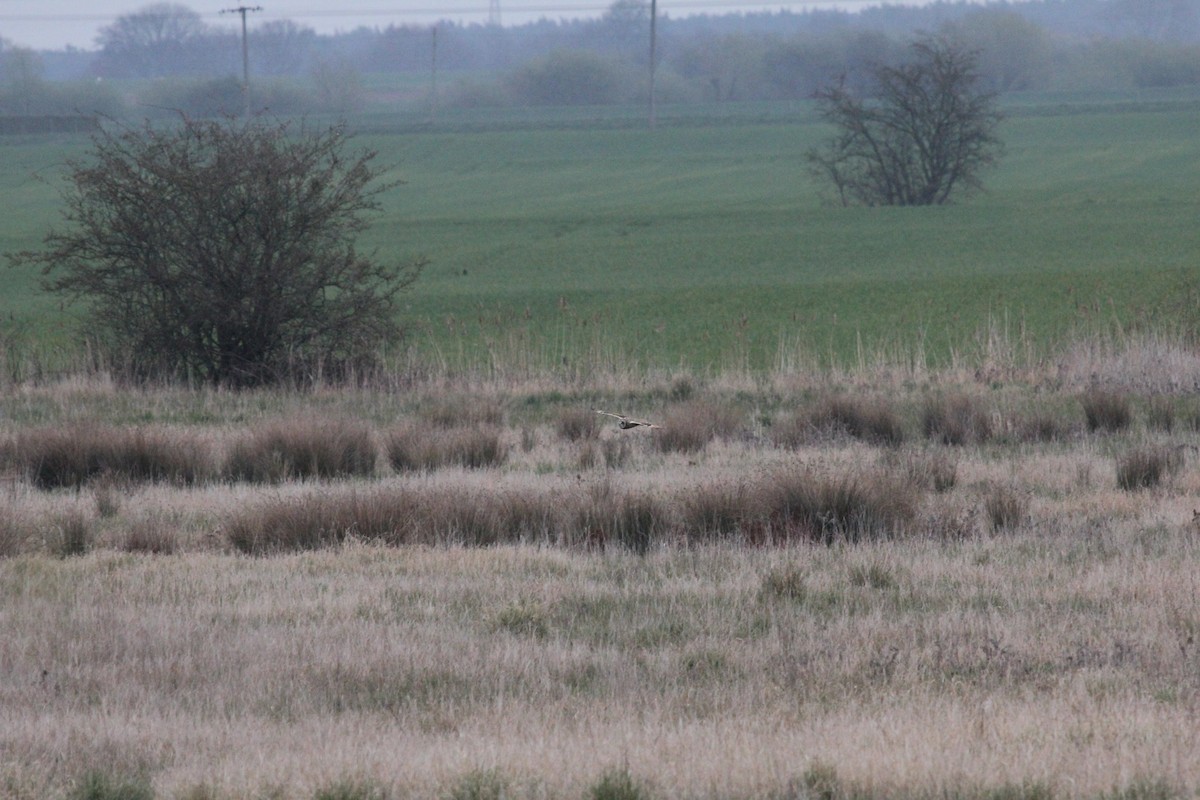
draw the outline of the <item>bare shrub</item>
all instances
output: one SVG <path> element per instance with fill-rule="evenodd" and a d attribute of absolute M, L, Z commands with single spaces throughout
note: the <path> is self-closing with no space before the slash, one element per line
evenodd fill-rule
<path fill-rule="evenodd" d="M 786 539 L 798 536 L 829 544 L 839 541 L 855 541 L 890 537 L 906 532 L 915 518 L 920 489 L 909 482 L 881 471 L 851 471 L 838 474 L 807 472 L 780 472 L 762 488 L 762 500 L 775 535 Z"/>
<path fill-rule="evenodd" d="M 1026 523 L 1029 515 L 1029 498 L 1027 494 L 1012 486 L 1005 484 L 993 484 L 984 496 L 984 507 L 991 529 L 996 532 L 1015 529 Z"/>
<path fill-rule="evenodd" d="M 393 429 L 386 435 L 385 450 L 390 465 L 397 471 L 430 470 L 452 465 L 470 468 L 481 468 L 502 465 L 508 458 L 508 446 L 504 443 L 500 429 L 492 425 L 482 425 L 444 429 L 430 428 L 419 423 L 410 423 Z"/>
<path fill-rule="evenodd" d="M 377 454 L 370 430 L 364 423 L 341 419 L 321 419 L 313 417 L 273 421 L 262 429 L 243 436 L 233 443 L 227 460 L 226 469 L 232 480 L 266 483 L 295 479 L 336 478 L 374 475 Z"/>
<path fill-rule="evenodd" d="M 194 484 L 215 476 L 215 461 L 211 448 L 194 435 L 157 429 L 129 429 L 81 423 L 59 428 L 43 428 L 23 432 L 17 436 L 14 459 L 35 485 L 42 489 L 77 488 L 102 475 L 114 480 L 165 482 L 180 484 Z"/>
<path fill-rule="evenodd" d="M 599 429 L 598 417 L 593 411 L 577 408 L 572 408 L 561 411 L 556 421 L 556 430 L 559 436 L 568 441 L 575 442 L 594 439 L 598 435 Z"/>
<path fill-rule="evenodd" d="M 880 398 L 872 398 L 832 395 L 824 398 L 810 409 L 800 410 L 790 419 L 783 422 L 775 432 L 774 439 L 779 444 L 794 447 L 825 438 L 845 436 L 869 443 L 894 446 L 903 443 L 905 436 L 903 424 L 899 416 L 887 402 Z"/>
<path fill-rule="evenodd" d="M 657 432 L 655 442 L 662 452 L 692 453 L 700 451 L 714 438 L 732 436 L 742 425 L 741 415 L 732 407 L 701 400 L 694 400 L 678 404 L 667 411 L 663 417 L 662 430 Z"/>
<path fill-rule="evenodd" d="M 1117 485 L 1126 492 L 1157 487 L 1166 479 L 1176 474 L 1182 469 L 1184 461 L 1181 449 L 1161 445 L 1148 445 L 1134 448 L 1116 456 L 1116 473 Z"/>
<path fill-rule="evenodd" d="M 926 397 L 922 412 L 922 428 L 926 438 L 949 445 L 983 444 L 990 440 L 994 432 L 990 415 L 980 406 L 978 400 L 966 394 L 957 393 L 946 396 Z"/>
<path fill-rule="evenodd" d="M 1080 400 L 1084 413 L 1087 427 L 1090 432 L 1117 432 L 1129 428 L 1133 419 L 1132 403 L 1127 395 L 1120 393 L 1098 389 L 1092 389 L 1081 395 Z"/>

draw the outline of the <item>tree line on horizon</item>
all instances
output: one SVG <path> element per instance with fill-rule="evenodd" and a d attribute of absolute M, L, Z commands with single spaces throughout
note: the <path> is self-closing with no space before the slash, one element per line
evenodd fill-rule
<path fill-rule="evenodd" d="M 661 102 L 724 102 L 807 99 L 832 80 L 857 75 L 900 56 L 919 31 L 950 36 L 977 53 L 981 80 L 991 91 L 1119 89 L 1200 84 L 1200 0 L 1004 0 L 983 5 L 960 1 L 917 6 L 885 5 L 856 11 L 816 10 L 659 17 L 656 95 Z M 238 112 L 242 107 L 240 33 L 236 28 L 210 25 L 186 4 L 156 3 L 117 18 L 98 34 L 95 50 L 37 52 L 0 39 L 0 115 L 32 115 L 88 111 L 116 117 L 128 116 L 129 92 L 112 83 L 143 78 L 135 100 L 139 114 L 183 112 L 201 117 Z M 449 106 L 603 105 L 643 101 L 647 92 L 649 0 L 616 0 L 599 19 L 542 21 L 507 27 L 446 22 L 436 26 L 436 70 L 441 77 L 437 103 Z M 433 26 L 389 25 L 324 36 L 289 19 L 252 26 L 248 44 L 257 105 L 276 114 L 353 112 L 368 101 L 366 75 L 396 73 L 433 77 Z M 398 103 L 428 103 L 432 81 L 416 79 Z"/>

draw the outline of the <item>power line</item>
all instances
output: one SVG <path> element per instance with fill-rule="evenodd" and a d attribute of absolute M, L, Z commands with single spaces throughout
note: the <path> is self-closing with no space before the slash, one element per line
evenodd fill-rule
<path fill-rule="evenodd" d="M 804 10 L 816 8 L 884 5 L 884 0 L 778 0 L 774 2 L 757 0 L 676 0 L 662 5 L 661 13 L 720 9 L 728 13 Z M 279 15 L 288 18 L 298 19 L 309 18 L 415 17 L 442 16 L 486 17 L 499 10 L 498 0 L 489 0 L 489 7 L 485 10 L 481 4 L 397 9 L 365 8 L 314 9 Z M 62 13 L 0 13 L 0 22 L 109 22 L 129 14 Z M 611 3 L 598 2 L 594 4 L 574 5 L 551 4 L 505 5 L 505 11 L 510 14 L 573 13 L 605 12 L 611 7 Z M 220 14 L 208 13 L 200 16 L 216 17 Z"/>

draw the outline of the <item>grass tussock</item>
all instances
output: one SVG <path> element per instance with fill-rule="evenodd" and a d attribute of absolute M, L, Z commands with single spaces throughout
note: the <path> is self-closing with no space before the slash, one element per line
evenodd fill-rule
<path fill-rule="evenodd" d="M 1133 420 L 1133 406 L 1128 394 L 1100 389 L 1091 389 L 1080 396 L 1080 402 L 1082 406 L 1088 431 L 1094 433 L 1112 433 L 1122 431 L 1130 427 Z"/>
<path fill-rule="evenodd" d="M 830 544 L 837 542 L 854 542 L 896 537 L 910 531 L 918 510 L 921 490 L 902 476 L 882 470 L 855 470 L 833 473 L 807 471 L 781 472 L 760 489 L 759 503 L 765 510 L 772 537 L 777 540 L 805 539 Z"/>
<path fill-rule="evenodd" d="M 608 770 L 601 775 L 597 781 L 588 788 L 586 796 L 589 800 L 651 800 L 654 796 L 647 785 L 635 778 L 627 768 L 616 768 Z"/>
<path fill-rule="evenodd" d="M 1024 525 L 1028 521 L 1030 501 L 1027 493 L 1013 486 L 1005 484 L 995 484 L 989 488 L 984 497 L 984 509 L 992 532 L 1011 531 Z"/>
<path fill-rule="evenodd" d="M 218 472 L 212 448 L 197 436 L 185 432 L 151 428 L 125 428 L 86 423 L 79 423 L 61 427 L 35 429 L 21 432 L 16 438 L 11 458 L 17 468 L 25 473 L 33 484 L 41 489 L 78 488 L 98 478 L 123 482 L 164 482 L 179 485 L 191 485 L 214 478 Z"/>
<path fill-rule="evenodd" d="M 158 516 L 152 516 L 135 520 L 128 527 L 121 542 L 121 549 L 126 552 L 159 555 L 172 555 L 179 549 L 178 536 L 170 522 Z"/>
<path fill-rule="evenodd" d="M 1116 474 L 1117 486 L 1126 491 L 1131 491 L 1154 488 L 1179 472 L 1184 466 L 1183 451 L 1179 448 L 1162 445 L 1146 445 L 1132 448 L 1116 457 Z"/>
<path fill-rule="evenodd" d="M 375 472 L 377 453 L 370 429 L 365 424 L 347 419 L 324 419 L 313 416 L 269 422 L 262 429 L 241 436 L 230 448 L 226 466 L 227 473 L 231 480 L 261 483 L 275 483 L 287 480 L 308 479 L 333 479 L 357 476 L 371 476 Z"/>
<path fill-rule="evenodd" d="M 421 405 L 417 413 L 418 418 L 426 424 L 442 428 L 455 428 L 481 426 L 499 427 L 504 424 L 505 416 L 503 405 L 494 400 L 462 395 L 437 396 Z"/>
<path fill-rule="evenodd" d="M 991 414 L 983 407 L 980 399 L 964 393 L 953 393 L 948 395 L 929 396 L 924 400 L 921 417 L 923 433 L 927 439 L 949 445 L 962 446 L 983 444 L 989 441 L 995 432 Z"/>
<path fill-rule="evenodd" d="M 1035 443 L 1050 443 L 1068 441 L 1075 433 L 1077 424 L 1050 410 L 1034 410 L 1027 413 L 1018 415 L 1010 422 L 1010 437 L 1018 442 Z"/>
<path fill-rule="evenodd" d="M 736 537 L 758 543 L 793 540 L 829 543 L 894 537 L 912 531 L 923 490 L 904 477 L 877 471 L 854 471 L 832 474 L 809 471 L 783 471 L 740 483 L 710 482 L 696 484 L 665 496 L 646 490 L 618 486 L 607 480 L 598 484 L 577 483 L 532 489 L 523 485 L 484 489 L 436 484 L 368 491 L 320 492 L 298 498 L 274 499 L 233 512 L 223 525 L 230 545 L 245 553 L 264 554 L 334 547 L 352 538 L 391 545 L 454 544 L 477 546 L 522 542 L 563 544 L 587 548 L 621 548 L 641 553 L 670 542 L 708 542 Z"/>
<path fill-rule="evenodd" d="M 593 440 L 597 437 L 600 429 L 599 416 L 593 411 L 580 408 L 568 408 L 559 413 L 555 422 L 555 429 L 560 438 L 570 442 L 576 442 Z"/>
<path fill-rule="evenodd" d="M 100 771 L 90 771 L 80 778 L 68 794 L 68 800 L 155 800 L 155 793 L 151 784 L 145 777 L 129 778 L 115 777 Z"/>
<path fill-rule="evenodd" d="M 36 537 L 36 533 L 32 525 L 6 507 L 0 505 L 0 558 L 15 556 L 28 550 L 30 544 Z"/>
<path fill-rule="evenodd" d="M 689 400 L 670 407 L 663 416 L 662 430 L 656 431 L 655 441 L 660 451 L 668 453 L 695 453 L 704 449 L 709 442 L 717 438 L 729 438 L 736 434 L 742 426 L 742 415 L 730 405 L 707 400 Z"/>
<path fill-rule="evenodd" d="M 416 421 L 392 429 L 385 437 L 385 451 L 389 463 L 395 471 L 433 470 L 449 466 L 477 469 L 502 465 L 509 457 L 509 449 L 504 441 L 501 429 L 491 424 L 480 424 L 467 427 L 431 428 Z"/>
<path fill-rule="evenodd" d="M 772 426 L 772 437 L 778 445 L 796 447 L 817 443 L 833 438 L 847 437 L 877 445 L 897 446 L 903 443 L 905 434 L 902 418 L 883 398 L 836 395 L 829 395 L 820 400 L 811 408 L 801 409 Z"/>

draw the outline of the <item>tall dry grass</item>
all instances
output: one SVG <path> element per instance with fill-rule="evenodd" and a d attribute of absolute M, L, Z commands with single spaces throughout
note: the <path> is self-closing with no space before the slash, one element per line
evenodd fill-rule
<path fill-rule="evenodd" d="M 0 499 L 0 796 L 28 800 L 124 790 L 181 800 L 444 797 L 568 798 L 622 796 L 739 800 L 770 798 L 1181 798 L 1199 787 L 1200 537 L 1200 470 L 1185 455 L 1200 442 L 1178 380 L 1091 362 L 1075 350 L 1068 365 L 1006 367 L 998 357 L 984 373 L 889 370 L 687 377 L 623 373 L 609 385 L 534 373 L 430 377 L 427 382 L 294 394 L 126 390 L 84 381 L 0 394 Z M 138 430 L 164 436 L 167 451 L 190 436 L 216 460 L 212 479 L 119 478 L 111 467 L 44 488 L 16 447 L 73 424 L 133 442 Z M 509 448 L 485 470 L 451 459 L 408 470 L 390 459 L 389 434 L 414 421 L 442 448 L 460 431 L 493 431 Z M 1087 431 L 1079 400 L 1098 385 L 1148 412 L 1125 427 Z M 588 428 L 594 406 L 645 409 L 662 431 Z M 262 468 L 254 480 L 233 481 L 225 457 L 242 446 L 250 463 L 350 464 L 344 467 Z M 903 441 L 853 432 L 877 410 L 901 420 Z M 810 414 L 827 397 L 886 398 L 849 412 Z M 777 428 L 791 418 L 821 432 L 776 443 Z M 1161 394 L 1177 412 L 1169 432 L 1152 412 Z M 672 422 L 696 445 L 662 446 Z"/>

